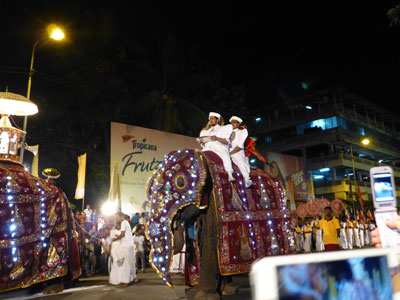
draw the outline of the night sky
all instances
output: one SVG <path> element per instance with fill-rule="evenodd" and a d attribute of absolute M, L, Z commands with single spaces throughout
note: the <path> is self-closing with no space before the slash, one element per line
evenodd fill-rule
<path fill-rule="evenodd" d="M 244 2 L 226 1 L 219 3 L 186 1 L 173 4 L 169 1 L 134 1 L 112 6 L 112 1 L 106 6 L 89 1 L 2 1 L 1 36 L 0 88 L 4 89 L 8 84 L 10 91 L 25 93 L 26 85 L 26 75 L 5 73 L 5 67 L 28 68 L 32 45 L 41 30 L 48 22 L 55 21 L 65 25 L 70 32 L 72 41 L 79 35 L 79 29 L 85 22 L 84 10 L 108 12 L 114 21 L 116 31 L 126 39 L 142 39 L 152 32 L 174 32 L 181 47 L 195 46 L 199 53 L 199 58 L 220 66 L 226 86 L 244 83 L 250 107 L 290 98 L 301 93 L 301 82 L 306 81 L 314 84 L 316 88 L 331 83 L 337 83 L 377 103 L 390 107 L 390 103 L 400 98 L 400 92 L 397 88 L 400 50 L 400 27 L 391 27 L 387 12 L 392 7 L 396 5 L 397 1 L 346 1 L 342 4 L 324 1 L 311 4 L 307 1 L 285 1 L 279 6 L 268 4 L 272 1 L 248 1 Z M 56 45 L 37 52 L 36 67 L 41 71 L 57 76 L 57 70 L 50 68 L 51 60 L 57 59 Z"/>
<path fill-rule="evenodd" d="M 1 1 L 0 33 L 1 37 L 0 58 L 0 90 L 4 91 L 7 85 L 10 92 L 26 95 L 29 65 L 33 43 L 40 38 L 46 25 L 53 22 L 64 25 L 68 35 L 67 46 L 51 44 L 41 46 L 36 50 L 35 69 L 45 75 L 33 77 L 31 99 L 40 106 L 42 86 L 52 89 L 65 88 L 64 74 L 68 68 L 60 63 L 61 57 L 78 45 L 77 40 L 84 38 L 81 31 L 91 22 L 91 35 L 102 36 L 102 19 L 98 18 L 99 26 L 93 26 L 93 20 L 89 20 L 88 16 L 107 16 L 116 40 L 128 44 L 137 40 L 144 44 L 155 36 L 164 36 L 168 33 L 173 33 L 179 46 L 183 49 L 196 49 L 196 59 L 220 67 L 224 86 L 229 87 L 244 85 L 247 105 L 252 115 L 256 115 L 259 108 L 306 94 L 333 84 L 338 84 L 400 115 L 400 108 L 397 104 L 400 97 L 399 81 L 400 37 L 400 27 L 392 27 L 386 12 L 399 1 L 343 1 L 342 5 L 334 1 L 279 1 L 279 6 L 271 1 L 179 1 L 123 1 L 107 2 L 107 5 L 92 1 L 55 1 Z M 63 187 L 71 199 L 74 182 Z M 46 114 L 40 112 L 35 118 L 47 118 Z M 304 81 L 310 86 L 308 90 L 301 89 Z M 22 127 L 22 118 L 16 118 L 16 123 Z M 48 161 L 46 167 L 56 163 Z M 70 174 L 77 174 L 74 169 Z"/>

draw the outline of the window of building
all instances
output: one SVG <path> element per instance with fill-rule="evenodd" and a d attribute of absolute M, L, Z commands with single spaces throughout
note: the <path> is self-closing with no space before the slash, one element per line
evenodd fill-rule
<path fill-rule="evenodd" d="M 318 128 L 322 130 L 326 130 L 334 128 L 340 127 L 344 129 L 347 129 L 347 122 L 343 119 L 340 117 L 333 116 L 335 117 L 333 117 L 315 120 L 297 126 L 297 132 L 299 135 L 303 135 L 305 129 L 314 128 Z"/>

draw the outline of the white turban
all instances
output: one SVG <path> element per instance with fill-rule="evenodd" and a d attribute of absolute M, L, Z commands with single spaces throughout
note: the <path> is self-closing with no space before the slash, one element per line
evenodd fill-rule
<path fill-rule="evenodd" d="M 230 124 L 232 121 L 233 120 L 235 120 L 239 122 L 240 123 L 244 122 L 243 121 L 242 119 L 236 116 L 232 116 L 229 120 Z"/>
<path fill-rule="evenodd" d="M 211 116 L 212 117 L 215 117 L 219 119 L 220 119 L 221 115 L 215 112 L 210 112 L 209 115 L 209 120 Z"/>

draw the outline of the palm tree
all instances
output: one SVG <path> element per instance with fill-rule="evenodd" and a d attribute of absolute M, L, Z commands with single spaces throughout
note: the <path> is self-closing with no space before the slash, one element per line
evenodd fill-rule
<path fill-rule="evenodd" d="M 387 13 L 391 21 L 391 26 L 396 26 L 400 25 L 400 4 L 397 4 L 396 6 L 390 9 L 389 10 Z"/>

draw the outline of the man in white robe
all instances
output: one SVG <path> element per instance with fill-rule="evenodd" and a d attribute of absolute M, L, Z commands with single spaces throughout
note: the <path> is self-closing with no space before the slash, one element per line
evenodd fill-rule
<path fill-rule="evenodd" d="M 220 157 L 223 162 L 224 167 L 229 177 L 229 181 L 234 181 L 232 174 L 233 170 L 231 161 L 229 153 L 229 139 L 232 133 L 233 129 L 232 125 L 223 126 L 223 121 L 220 114 L 213 112 L 209 112 L 209 121 L 207 125 L 200 133 L 200 137 L 207 137 L 207 139 L 200 139 L 200 143 L 202 147 L 202 151 L 212 151 Z"/>
<path fill-rule="evenodd" d="M 250 171 L 250 167 L 248 159 L 245 155 L 244 146 L 245 141 L 248 135 L 248 132 L 246 128 L 240 128 L 241 123 L 243 122 L 242 119 L 236 116 L 232 116 L 229 121 L 232 125 L 233 129 L 230 146 L 230 153 L 232 161 L 237 165 L 244 179 L 245 185 L 247 189 L 253 184 L 249 176 Z"/>
<path fill-rule="evenodd" d="M 128 262 L 129 267 L 125 273 L 121 275 L 121 282 L 122 282 L 121 286 L 124 287 L 128 286 L 131 282 L 135 283 L 139 281 L 136 277 L 135 256 L 134 247 L 134 243 L 130 225 L 127 220 L 126 222 L 125 216 L 121 211 L 117 215 L 117 222 L 121 223 L 120 235 L 113 239 L 113 242 L 121 240 L 121 247 L 124 248 L 122 252 L 126 253 L 127 257 L 126 261 Z"/>
<path fill-rule="evenodd" d="M 112 242 L 109 247 L 110 251 L 110 255 L 112 259 L 111 269 L 109 275 L 109 283 L 115 285 L 124 285 L 129 283 L 129 277 L 127 277 L 127 274 L 130 274 L 130 266 L 128 261 L 128 257 L 129 253 L 127 252 L 126 248 L 122 247 L 121 241 L 120 239 Z M 120 234 L 120 223 L 117 223 L 114 229 L 111 230 L 110 237 L 113 239 L 117 238 Z"/>

